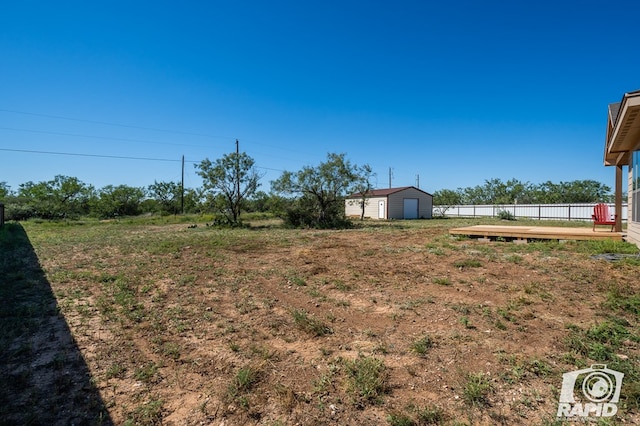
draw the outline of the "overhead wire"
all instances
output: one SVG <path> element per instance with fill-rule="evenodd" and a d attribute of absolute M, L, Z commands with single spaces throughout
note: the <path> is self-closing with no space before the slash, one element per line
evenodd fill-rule
<path fill-rule="evenodd" d="M 94 139 L 109 140 L 121 141 L 130 142 L 138 142 L 143 143 L 167 145 L 178 146 L 194 147 L 205 148 L 211 148 L 203 145 L 183 144 L 179 143 L 163 142 L 144 140 L 138 139 L 122 138 L 102 136 L 89 135 L 69 133 L 49 131 L 25 129 L 6 127 L 0 127 L 0 130 L 6 130 L 13 131 L 34 133 L 55 135 L 62 136 L 81 137 Z"/>
<path fill-rule="evenodd" d="M 151 161 L 174 162 L 181 162 L 181 160 L 143 157 L 123 156 L 96 154 L 73 153 L 65 152 L 46 151 L 36 150 L 14 149 L 6 148 L 0 148 L 0 151 L 18 152 L 25 153 L 56 155 L 76 156 L 83 157 L 108 158 L 115 159 L 140 160 Z"/>
<path fill-rule="evenodd" d="M 194 132 L 157 128 L 94 120 L 84 119 L 72 117 L 15 110 L 0 107 L 0 112 L 5 112 L 24 115 L 80 122 L 110 126 L 177 134 L 219 139 L 236 140 L 232 137 L 218 136 Z M 30 129 L 7 127 L 0 127 L 1 130 L 75 137 L 81 137 L 94 139 L 167 145 L 204 148 L 211 148 L 207 146 L 190 144 L 154 141 L 139 139 L 111 137 Z M 173 159 L 131 156 L 66 152 L 35 150 L 22 149 L 0 148 L 0 151 L 28 153 L 35 154 L 101 158 L 165 162 L 179 162 L 183 160 Z M 308 153 L 288 148 L 279 147 L 250 140 L 242 139 L 245 143 L 257 145 L 275 149 L 308 155 Z M 257 165 L 254 167 L 265 170 L 279 172 L 283 172 L 285 170 Z M 262 155 L 292 161 L 291 159 L 286 158 L 271 154 L 262 153 Z M 186 163 L 197 164 L 201 161 L 185 160 Z"/>
<path fill-rule="evenodd" d="M 71 156 L 86 157 L 133 160 L 151 161 L 166 162 L 182 162 L 182 159 L 169 159 L 145 157 L 122 156 L 99 154 L 74 153 L 66 152 L 48 151 L 19 149 L 0 148 L 0 151 L 14 152 L 38 154 Z M 260 166 L 254 166 L 257 168 L 273 171 L 284 172 L 284 170 Z M 198 164 L 202 161 L 186 160 L 183 162 L 193 164 Z"/>
<path fill-rule="evenodd" d="M 229 139 L 232 137 L 222 136 L 215 136 L 206 134 L 168 129 L 164 129 L 132 125 L 117 123 L 94 120 L 82 119 L 77 118 L 54 115 L 29 112 L 8 109 L 0 108 L 0 112 L 8 112 L 18 114 L 35 116 L 81 122 L 104 125 L 120 127 L 154 131 L 159 132 L 171 133 L 205 137 L 210 138 Z"/>
<path fill-rule="evenodd" d="M 4 108 L 0 108 L 0 112 L 5 112 L 24 115 L 65 120 L 95 124 L 160 132 L 186 135 L 217 139 L 234 140 L 238 138 L 227 136 L 217 136 L 195 132 L 157 128 L 95 120 L 84 119 L 71 117 L 48 114 L 29 112 Z M 165 143 L 132 139 L 120 138 L 112 138 L 108 137 L 61 133 L 26 129 L 20 129 L 1 127 L 0 129 L 29 132 L 54 134 L 65 136 L 75 136 L 100 139 L 105 139 L 137 142 L 152 143 L 170 145 L 198 147 L 208 147 L 200 145 L 195 145 L 172 143 Z M 312 155 L 307 152 L 297 150 L 258 142 L 250 138 L 248 139 L 243 138 L 243 143 L 253 144 L 269 148 L 301 154 L 308 155 Z M 272 157 L 284 159 L 289 161 L 291 160 L 281 157 L 271 155 Z"/>

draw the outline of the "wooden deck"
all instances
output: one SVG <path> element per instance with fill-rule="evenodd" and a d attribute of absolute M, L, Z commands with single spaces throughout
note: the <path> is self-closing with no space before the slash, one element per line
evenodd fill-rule
<path fill-rule="evenodd" d="M 477 225 L 465 227 L 449 229 L 449 233 L 453 235 L 464 235 L 482 237 L 488 238 L 495 237 L 522 239 L 547 239 L 570 240 L 597 240 L 608 239 L 622 241 L 625 234 L 620 232 L 613 232 L 603 229 L 597 229 L 594 232 L 591 228 L 583 227 L 555 227 L 533 226 L 514 226 L 492 225 Z"/>

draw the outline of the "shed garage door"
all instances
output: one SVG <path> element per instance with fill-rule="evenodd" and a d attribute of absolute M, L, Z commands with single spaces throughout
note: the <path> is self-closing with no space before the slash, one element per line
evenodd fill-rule
<path fill-rule="evenodd" d="M 418 199 L 414 198 L 404 198 L 403 209 L 404 219 L 418 219 Z"/>

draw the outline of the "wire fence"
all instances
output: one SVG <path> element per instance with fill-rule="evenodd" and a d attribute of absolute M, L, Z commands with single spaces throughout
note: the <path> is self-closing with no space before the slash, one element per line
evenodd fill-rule
<path fill-rule="evenodd" d="M 543 220 L 560 220 L 591 221 L 594 208 L 598 203 L 581 203 L 579 204 L 517 204 L 495 205 L 470 205 L 448 206 L 433 206 L 433 212 L 434 216 L 456 217 L 499 217 L 502 212 L 507 212 L 515 218 L 525 218 Z M 627 219 L 627 203 L 622 203 L 622 210 L 621 221 L 625 222 Z M 615 204 L 611 203 L 604 203 L 608 205 L 610 213 L 613 215 Z"/>

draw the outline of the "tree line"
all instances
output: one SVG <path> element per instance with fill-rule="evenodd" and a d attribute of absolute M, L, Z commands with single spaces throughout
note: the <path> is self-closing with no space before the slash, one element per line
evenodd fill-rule
<path fill-rule="evenodd" d="M 323 228 L 340 227 L 348 224 L 344 214 L 344 199 L 349 194 L 363 188 L 370 188 L 371 167 L 354 165 L 342 154 L 329 153 L 325 161 L 314 167 L 306 166 L 297 172 L 284 172 L 281 177 L 271 183 L 271 192 L 259 191 L 261 175 L 256 169 L 254 160 L 245 153 L 229 153 L 213 161 L 206 159 L 195 165 L 196 173 L 204 180 L 201 188 L 183 188 L 179 182 L 156 182 L 146 187 L 134 187 L 126 185 L 109 185 L 98 189 L 74 177 L 59 175 L 48 181 L 23 183 L 14 191 L 4 182 L 0 182 L 0 202 L 5 203 L 5 216 L 7 220 L 25 220 L 33 218 L 50 219 L 74 219 L 82 217 L 92 217 L 108 219 L 145 214 L 173 215 L 213 213 L 217 224 L 236 226 L 242 224 L 241 213 L 262 212 L 283 218 L 288 225 Z"/>
<path fill-rule="evenodd" d="M 334 228 L 348 226 L 344 205 L 346 197 L 357 192 L 360 196 L 350 201 L 359 205 L 363 213 L 368 201 L 374 175 L 370 166 L 352 164 L 344 154 L 328 153 L 326 160 L 315 166 L 306 166 L 296 172 L 285 171 L 279 178 L 271 182 L 270 193 L 259 190 L 262 176 L 256 169 L 254 160 L 244 152 L 234 152 L 213 161 L 206 159 L 195 165 L 196 173 L 204 180 L 201 188 L 183 188 L 179 182 L 156 181 L 147 187 L 134 187 L 126 185 L 108 185 L 98 189 L 74 177 L 59 175 L 48 181 L 23 183 L 14 191 L 4 182 L 0 182 L 0 202 L 5 203 L 5 216 L 7 220 L 48 219 L 73 219 L 87 216 L 108 219 L 145 214 L 174 215 L 215 213 L 216 224 L 236 226 L 242 224 L 241 215 L 248 212 L 266 213 L 284 219 L 286 224 L 295 227 Z M 445 209 L 449 206 L 467 204 L 484 204 L 583 203 L 611 201 L 611 188 L 593 180 L 578 180 L 569 182 L 533 184 L 513 179 L 504 182 L 499 179 L 490 179 L 482 185 L 454 190 L 442 189 L 434 193 L 434 205 Z"/>
<path fill-rule="evenodd" d="M 567 182 L 554 183 L 550 181 L 539 184 L 533 184 L 529 182 L 522 182 L 516 179 L 511 179 L 505 182 L 499 179 L 487 180 L 481 185 L 453 190 L 444 189 L 434 192 L 434 205 L 439 206 L 502 204 L 548 204 L 579 203 L 612 202 L 614 197 L 609 186 L 593 180 L 578 180 Z"/>

